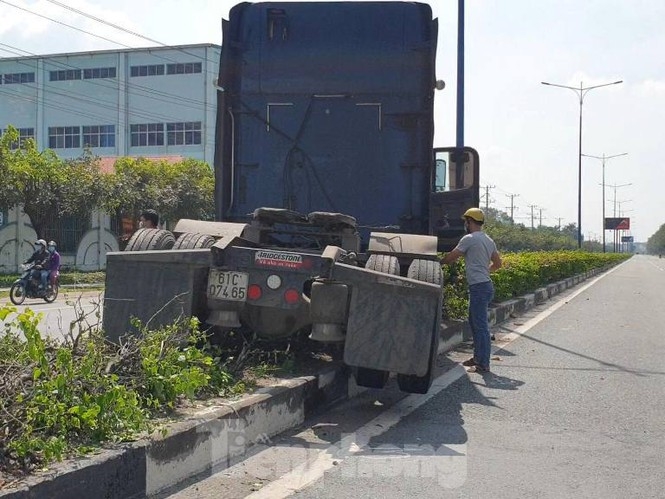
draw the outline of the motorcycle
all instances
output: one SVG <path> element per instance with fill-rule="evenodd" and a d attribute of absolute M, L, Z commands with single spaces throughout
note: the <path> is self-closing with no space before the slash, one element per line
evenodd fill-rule
<path fill-rule="evenodd" d="M 41 270 L 41 266 L 36 266 L 33 264 L 25 264 L 21 266 L 22 270 L 22 275 L 11 285 L 9 296 L 12 303 L 16 305 L 21 305 L 26 298 L 35 299 L 44 299 L 47 303 L 51 303 L 55 301 L 58 295 L 59 289 L 59 271 L 52 272 L 45 288 L 41 288 L 40 272 L 32 272 L 34 271 Z"/>

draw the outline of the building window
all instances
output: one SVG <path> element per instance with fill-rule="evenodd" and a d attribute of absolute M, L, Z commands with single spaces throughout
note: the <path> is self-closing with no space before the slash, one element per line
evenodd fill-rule
<path fill-rule="evenodd" d="M 91 229 L 90 215 L 80 216 L 68 215 L 64 216 L 54 213 L 47 216 L 44 231 L 42 235 L 45 240 L 54 240 L 58 246 L 58 252 L 62 254 L 76 254 L 78 246 L 86 232 Z"/>
<path fill-rule="evenodd" d="M 62 148 L 80 148 L 80 127 L 70 126 L 72 127 L 49 127 L 49 148 L 53 149 Z"/>
<path fill-rule="evenodd" d="M 130 66 L 130 76 L 132 77 L 151 76 L 164 75 L 164 64 L 158 65 L 150 65 Z"/>
<path fill-rule="evenodd" d="M 181 74 L 202 73 L 202 65 L 199 61 L 194 63 L 185 63 L 167 64 L 167 75 Z"/>
<path fill-rule="evenodd" d="M 19 135 L 18 140 L 11 144 L 11 149 L 17 149 L 23 146 L 26 140 L 30 139 L 34 139 L 34 128 L 18 128 L 17 130 Z M 7 129 L 3 129 L 0 135 L 5 133 Z"/>
<path fill-rule="evenodd" d="M 12 84 L 31 83 L 35 82 L 35 72 L 29 72 L 27 73 L 22 73 L 4 74 L 4 84 Z"/>
<path fill-rule="evenodd" d="M 81 80 L 81 69 L 74 69 L 72 70 L 66 70 L 50 71 L 50 81 L 56 81 L 77 80 Z"/>
<path fill-rule="evenodd" d="M 91 68 L 83 70 L 83 78 L 86 79 L 113 78 L 116 78 L 116 67 L 105 67 L 103 68 Z"/>
<path fill-rule="evenodd" d="M 84 147 L 115 147 L 115 125 L 100 125 L 98 126 L 83 126 L 82 135 L 83 133 L 83 143 Z"/>
<path fill-rule="evenodd" d="M 201 122 L 182 122 L 178 123 L 167 123 L 167 141 L 168 145 L 190 145 L 201 144 Z"/>
<path fill-rule="evenodd" d="M 153 124 L 136 124 L 130 125 L 131 145 L 132 147 L 143 146 L 164 146 L 164 127 L 162 123 L 155 123 Z"/>

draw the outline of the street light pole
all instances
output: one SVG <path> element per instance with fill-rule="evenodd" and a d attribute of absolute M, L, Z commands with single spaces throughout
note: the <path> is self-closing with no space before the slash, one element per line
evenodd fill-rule
<path fill-rule="evenodd" d="M 598 88 L 622 83 L 622 80 L 613 82 L 589 87 L 584 87 L 582 82 L 580 82 L 580 88 L 546 82 L 540 82 L 544 85 L 570 89 L 578 95 L 579 103 L 579 136 L 578 159 L 578 242 L 578 248 L 581 248 L 582 244 L 581 211 L 581 207 L 582 175 L 581 171 L 582 151 L 582 116 L 583 102 L 584 98 L 589 91 Z"/>
<path fill-rule="evenodd" d="M 622 153 L 610 156 L 607 156 L 603 153 L 602 157 L 584 154 L 582 156 L 598 159 L 602 161 L 602 226 L 602 237 L 603 253 L 607 252 L 606 251 L 605 246 L 605 164 L 606 160 L 607 160 L 626 155 L 629 153 Z"/>

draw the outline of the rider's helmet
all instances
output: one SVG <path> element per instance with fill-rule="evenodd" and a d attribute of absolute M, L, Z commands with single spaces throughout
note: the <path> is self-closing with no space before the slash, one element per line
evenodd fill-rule
<path fill-rule="evenodd" d="M 470 218 L 477 222 L 482 224 L 484 221 L 484 215 L 483 211 L 479 208 L 469 208 L 462 216 L 462 218 Z"/>
<path fill-rule="evenodd" d="M 57 245 L 55 241 L 52 240 L 48 242 L 48 248 L 49 252 L 54 252 L 57 247 Z"/>
<path fill-rule="evenodd" d="M 38 239 L 35 243 L 35 247 L 39 245 L 40 245 L 44 248 L 42 249 L 46 249 L 47 245 L 46 241 L 43 239 Z"/>

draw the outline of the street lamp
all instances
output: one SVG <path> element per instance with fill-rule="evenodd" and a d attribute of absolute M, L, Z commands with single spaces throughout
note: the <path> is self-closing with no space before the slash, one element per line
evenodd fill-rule
<path fill-rule="evenodd" d="M 581 156 L 602 160 L 602 226 L 602 237 L 603 253 L 607 252 L 606 251 L 605 246 L 605 162 L 610 159 L 626 155 L 629 153 L 622 153 L 610 156 L 607 156 L 603 153 L 602 157 L 584 154 Z"/>
<path fill-rule="evenodd" d="M 581 167 L 582 149 L 582 108 L 584 98 L 589 91 L 598 88 L 622 83 L 622 80 L 613 82 L 589 87 L 583 87 L 582 81 L 579 88 L 575 87 L 545 82 L 540 82 L 544 85 L 570 89 L 578 95 L 580 111 L 579 114 L 579 142 L 578 165 L 578 228 L 578 248 L 581 248 L 582 242 L 581 215 L 581 205 L 582 175 Z"/>

